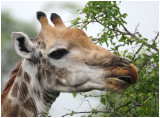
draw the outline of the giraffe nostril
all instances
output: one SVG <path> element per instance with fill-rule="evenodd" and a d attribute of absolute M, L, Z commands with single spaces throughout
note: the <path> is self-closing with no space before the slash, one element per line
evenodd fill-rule
<path fill-rule="evenodd" d="M 133 79 L 129 76 L 119 76 L 118 79 L 125 81 L 129 83 L 131 83 L 131 79 Z"/>

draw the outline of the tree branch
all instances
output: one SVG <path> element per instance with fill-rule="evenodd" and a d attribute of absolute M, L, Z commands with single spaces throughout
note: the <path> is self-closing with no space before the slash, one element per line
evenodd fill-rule
<path fill-rule="evenodd" d="M 78 112 L 74 112 L 75 115 L 76 114 L 80 114 L 93 113 L 91 114 L 96 113 L 94 114 L 101 113 L 106 113 L 111 111 L 101 111 L 93 110 L 91 111 L 86 111 Z M 65 117 L 66 116 L 74 114 L 73 113 L 68 113 L 62 116 L 60 117 Z"/>
<path fill-rule="evenodd" d="M 131 103 L 133 102 L 131 101 L 129 102 L 125 103 L 127 104 L 122 105 L 116 109 L 111 113 L 110 117 L 113 115 L 115 115 L 113 114 L 121 108 L 130 104 Z"/>
<path fill-rule="evenodd" d="M 146 65 L 148 61 L 150 56 L 148 54 L 147 56 L 144 63 L 141 65 L 139 70 L 138 71 L 139 74 L 140 72 L 145 65 Z"/>
<path fill-rule="evenodd" d="M 140 39 L 139 39 L 136 35 L 132 33 L 122 24 L 121 24 L 124 29 L 130 36 L 134 37 L 138 40 L 142 40 Z M 153 44 L 151 45 L 146 42 L 144 42 L 144 44 L 150 47 L 153 47 Z M 157 51 L 159 51 L 159 49 L 155 47 L 156 48 L 151 48 Z M 158 37 L 159 35 L 159 31 L 157 35 L 155 38 L 155 41 Z"/>
<path fill-rule="evenodd" d="M 132 61 L 131 62 L 138 60 L 134 58 L 137 56 L 135 55 L 137 55 L 144 45 L 143 43 L 136 52 L 133 57 Z"/>
<path fill-rule="evenodd" d="M 129 111 L 130 113 L 131 109 L 135 108 L 137 106 L 141 106 L 141 104 L 136 104 L 136 105 L 129 108 L 122 116 L 123 118 Z"/>

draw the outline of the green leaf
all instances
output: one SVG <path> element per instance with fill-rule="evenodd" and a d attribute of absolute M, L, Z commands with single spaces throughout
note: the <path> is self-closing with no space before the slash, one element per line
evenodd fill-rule
<path fill-rule="evenodd" d="M 44 114 L 48 115 L 50 113 L 47 111 L 45 111 Z"/>
<path fill-rule="evenodd" d="M 97 114 L 98 113 L 96 109 L 92 109 L 93 114 Z"/>
<path fill-rule="evenodd" d="M 71 115 L 72 117 L 75 113 L 75 111 L 72 111 Z"/>
<path fill-rule="evenodd" d="M 72 93 L 74 98 L 77 96 L 77 92 L 74 92 Z"/>
<path fill-rule="evenodd" d="M 85 93 L 85 98 L 88 97 L 87 93 L 86 95 Z"/>
<path fill-rule="evenodd" d="M 104 97 L 101 97 L 100 102 L 105 105 L 106 103 L 106 101 Z"/>

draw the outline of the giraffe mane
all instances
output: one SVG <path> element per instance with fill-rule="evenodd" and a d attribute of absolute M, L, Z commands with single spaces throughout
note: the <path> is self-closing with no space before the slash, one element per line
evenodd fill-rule
<path fill-rule="evenodd" d="M 3 91 L 2 90 L 1 101 L 1 106 L 2 106 L 11 88 L 15 80 L 17 74 L 21 65 L 22 60 L 20 61 L 19 61 L 16 67 L 14 67 L 16 68 L 12 70 L 10 76 L 10 78 L 6 84 Z"/>

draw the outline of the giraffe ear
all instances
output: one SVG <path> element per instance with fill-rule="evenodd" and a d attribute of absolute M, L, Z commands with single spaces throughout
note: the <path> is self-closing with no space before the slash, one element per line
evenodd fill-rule
<path fill-rule="evenodd" d="M 26 34 L 25 34 L 21 32 L 13 32 L 11 36 L 11 40 L 13 41 L 15 49 L 18 55 L 19 55 L 23 58 L 30 59 L 31 57 L 32 51 L 34 47 L 33 43 Z"/>

